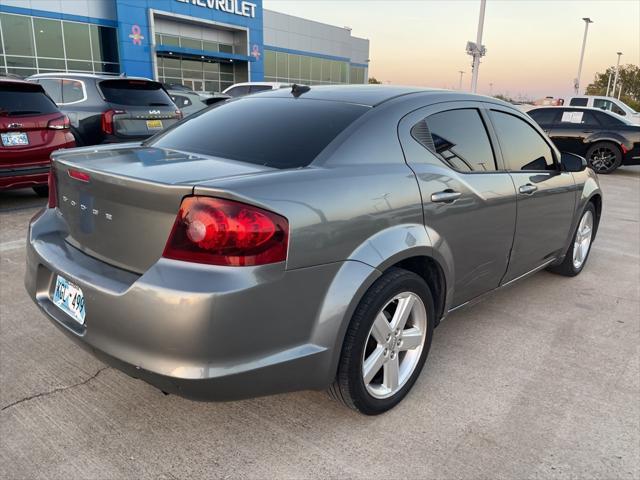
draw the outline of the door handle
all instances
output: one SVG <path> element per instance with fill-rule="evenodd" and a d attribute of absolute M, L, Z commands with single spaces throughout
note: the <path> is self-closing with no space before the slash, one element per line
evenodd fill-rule
<path fill-rule="evenodd" d="M 530 184 L 526 184 L 519 187 L 519 192 L 522 194 L 532 194 L 539 189 L 538 188 L 538 187 L 534 185 Z"/>
<path fill-rule="evenodd" d="M 593 130 L 584 130 L 582 133 L 588 134 L 593 133 Z"/>
<path fill-rule="evenodd" d="M 462 192 L 457 192 L 451 189 L 448 189 L 441 192 L 433 193 L 431 196 L 431 201 L 435 203 L 451 203 L 462 196 Z"/>

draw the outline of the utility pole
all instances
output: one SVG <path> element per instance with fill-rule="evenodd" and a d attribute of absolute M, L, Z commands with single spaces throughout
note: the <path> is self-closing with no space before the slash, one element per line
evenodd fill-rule
<path fill-rule="evenodd" d="M 613 86 L 613 95 L 615 98 L 615 91 L 619 76 L 619 69 L 620 59 L 623 54 L 622 52 L 617 52 L 617 61 L 614 79 Z"/>
<path fill-rule="evenodd" d="M 574 84 L 575 94 L 578 95 L 579 93 L 581 75 L 586 44 L 589 24 L 594 22 L 589 18 L 584 16 L 583 20 L 585 23 L 585 27 L 582 45 L 579 63 L 577 76 Z"/>
<path fill-rule="evenodd" d="M 612 73 L 609 74 L 609 75 L 607 87 L 606 94 L 605 96 L 607 97 L 609 96 L 609 92 L 612 78 Z"/>
<path fill-rule="evenodd" d="M 622 81 L 620 84 L 618 95 L 618 100 L 620 100 L 622 89 Z"/>
<path fill-rule="evenodd" d="M 458 90 L 462 91 L 462 86 L 463 76 L 465 72 L 461 70 L 457 72 L 460 74 L 459 81 L 459 85 Z"/>
<path fill-rule="evenodd" d="M 480 58 L 486 54 L 486 48 L 482 45 L 482 41 L 484 21 L 486 4 L 486 0 L 481 0 L 480 10 L 476 42 L 467 42 L 467 46 L 466 49 L 467 53 L 473 57 L 472 70 L 471 92 L 476 93 L 477 89 L 478 73 L 480 62 Z"/>

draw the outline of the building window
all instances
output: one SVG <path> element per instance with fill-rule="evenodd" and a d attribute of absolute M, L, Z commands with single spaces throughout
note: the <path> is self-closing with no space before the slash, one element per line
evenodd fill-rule
<path fill-rule="evenodd" d="M 205 60 L 189 58 L 183 58 L 173 55 L 158 54 L 157 58 L 158 80 L 166 84 L 184 85 L 195 91 L 220 92 L 233 84 L 248 80 L 247 64 L 243 62 L 220 62 L 213 60 Z"/>
<path fill-rule="evenodd" d="M 233 45 L 194 38 L 167 34 L 156 34 L 155 39 L 156 45 L 181 47 L 195 50 L 227 53 L 231 54 L 235 53 L 246 54 L 246 47 L 244 52 L 241 47 L 234 48 Z"/>
<path fill-rule="evenodd" d="M 364 83 L 364 69 L 362 69 L 361 82 L 348 81 L 349 63 L 342 61 L 331 60 L 319 57 L 286 53 L 265 49 L 264 58 L 264 69 L 265 81 L 288 83 L 299 83 L 311 85 L 331 84 Z"/>
<path fill-rule="evenodd" d="M 354 84 L 363 84 L 367 82 L 366 75 L 366 68 L 364 67 L 350 66 L 350 79 L 349 83 Z"/>
<path fill-rule="evenodd" d="M 119 73 L 120 69 L 117 45 L 117 36 L 115 28 L 101 26 L 78 22 L 56 20 L 12 14 L 0 13 L 0 74 L 12 74 L 24 77 L 38 73 L 57 71 L 76 71 L 96 73 Z"/>

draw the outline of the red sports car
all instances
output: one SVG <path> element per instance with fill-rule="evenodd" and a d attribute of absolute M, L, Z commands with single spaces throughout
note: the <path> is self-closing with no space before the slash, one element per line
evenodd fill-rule
<path fill-rule="evenodd" d="M 75 147 L 75 140 L 70 130 L 69 119 L 59 111 L 56 105 L 39 84 L 10 78 L 0 78 L 0 190 L 30 187 L 40 196 L 46 196 L 48 191 L 47 184 L 50 165 L 49 155 L 55 150 Z"/>

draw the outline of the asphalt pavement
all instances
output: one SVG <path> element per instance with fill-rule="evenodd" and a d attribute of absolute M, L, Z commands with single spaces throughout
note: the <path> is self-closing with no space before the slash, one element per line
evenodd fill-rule
<path fill-rule="evenodd" d="M 379 417 L 366 417 L 341 407 L 322 392 L 303 392 L 228 403 L 199 403 L 167 395 L 100 362 L 73 344 L 38 311 L 23 289 L 27 221 L 44 202 L 27 190 L 0 194 L 0 479 L 30 478 L 63 479 L 290 478 L 505 478 L 640 478 L 640 168 L 628 167 L 601 178 L 605 198 L 603 218 L 588 264 L 580 276 L 570 279 L 543 272 L 488 297 L 485 301 L 452 314 L 436 331 L 429 359 L 411 394 L 397 408 Z"/>

